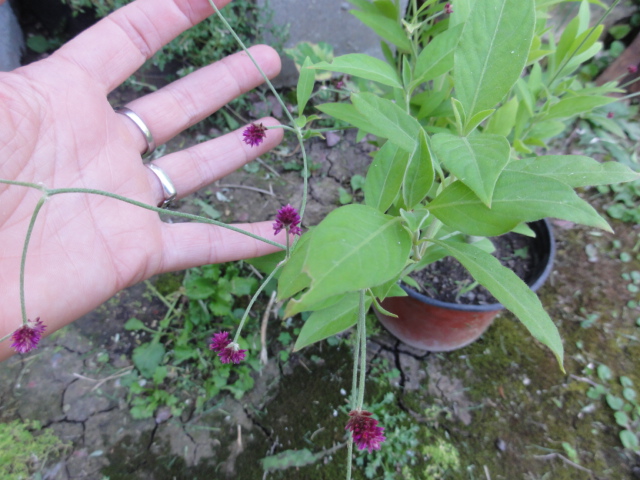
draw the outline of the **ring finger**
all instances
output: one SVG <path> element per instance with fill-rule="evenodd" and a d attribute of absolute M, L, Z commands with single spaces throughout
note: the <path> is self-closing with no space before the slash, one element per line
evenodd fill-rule
<path fill-rule="evenodd" d="M 157 91 L 130 102 L 126 105 L 143 119 L 158 145 L 166 142 L 185 129 L 205 118 L 233 99 L 261 84 L 263 80 L 261 75 L 245 52 L 240 52 L 198 70 L 185 77 L 170 84 Z M 278 74 L 280 69 L 280 60 L 278 54 L 270 47 L 259 45 L 249 49 L 253 57 L 258 63 L 267 76 L 271 78 Z M 122 115 L 114 115 L 121 122 L 125 122 L 138 151 L 143 152 L 148 148 L 147 140 L 138 126 L 128 118 Z"/>

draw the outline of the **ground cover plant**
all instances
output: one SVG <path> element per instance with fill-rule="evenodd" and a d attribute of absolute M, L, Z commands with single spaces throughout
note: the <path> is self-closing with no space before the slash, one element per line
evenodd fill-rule
<path fill-rule="evenodd" d="M 550 348 L 562 367 L 564 350 L 557 329 L 533 293 L 483 249 L 466 241 L 465 236 L 494 236 L 515 229 L 529 234 L 523 223 L 550 215 L 608 230 L 607 222 L 573 192 L 573 188 L 637 179 L 637 175 L 621 163 L 600 163 L 583 156 L 534 155 L 534 148 L 546 148 L 545 140 L 563 132 L 568 120 L 614 101 L 604 94 L 616 91 L 617 86 L 587 87 L 572 76 L 581 63 L 597 53 L 599 27 L 590 28 L 588 3 L 584 1 L 579 14 L 556 42 L 543 43 L 544 23 L 536 21 L 547 12 L 532 2 L 485 0 L 472 4 L 414 3 L 409 20 L 403 20 L 394 2 L 355 2 L 361 19 L 375 28 L 399 53 L 387 48 L 387 63 L 357 55 L 317 64 L 304 60 L 297 92 L 297 116 L 287 128 L 295 133 L 301 144 L 304 174 L 308 173 L 303 138 L 322 133 L 306 127 L 317 118 L 304 112 L 313 90 L 316 70 L 331 70 L 356 76 L 375 85 L 350 94 L 351 103 L 322 105 L 319 109 L 382 139 L 364 184 L 364 205 L 347 205 L 335 210 L 318 226 L 303 233 L 301 223 L 306 197 L 299 210 L 287 204 L 278 213 L 273 227 L 301 237 L 294 245 L 283 245 L 284 254 L 272 259 L 272 268 L 264 284 L 253 291 L 254 299 L 278 275 L 278 298 L 289 299 L 284 316 L 311 310 L 295 346 L 300 349 L 357 324 L 351 406 L 346 427 L 350 432 L 347 477 L 351 477 L 352 445 L 371 453 L 381 448 L 387 434 L 364 406 L 367 356 L 365 310 L 388 296 L 403 295 L 396 282 L 414 269 L 447 254 L 454 256 L 508 308 L 512 310 L 535 337 Z M 226 331 L 213 334 L 210 345 L 224 363 L 241 363 L 249 353 L 240 336 L 254 300 L 241 317 L 234 338 Z M 159 382 L 168 373 L 157 360 L 166 353 L 158 341 L 163 332 L 155 331 L 156 338 L 140 349 L 134 361 L 143 375 Z M 42 324 L 28 322 L 25 311 L 23 326 L 13 341 L 24 352 L 36 345 Z M 245 143 L 255 146 L 264 139 L 264 126 L 252 123 L 245 131 Z M 81 193 L 111 196 L 157 212 L 162 210 L 108 193 L 86 190 Z M 41 189 L 50 197 L 69 192 L 32 185 L 22 185 Z M 218 224 L 209 219 L 173 212 L 178 217 Z M 366 262 L 371 258 L 386 258 L 384 269 Z M 176 355 L 196 355 L 179 343 Z M 144 329 L 132 320 L 129 329 Z M 170 400 L 160 396 L 154 406 Z M 485 22 L 494 23 L 496 28 L 485 29 Z M 449 14 L 449 21 L 436 21 Z"/>

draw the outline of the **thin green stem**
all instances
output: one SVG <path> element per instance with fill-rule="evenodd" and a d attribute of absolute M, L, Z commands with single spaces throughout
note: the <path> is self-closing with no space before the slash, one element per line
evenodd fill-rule
<path fill-rule="evenodd" d="M 365 314 L 365 291 L 361 289 L 360 294 L 358 317 L 358 322 L 360 329 L 360 333 L 359 337 L 360 343 L 360 357 L 359 380 L 357 410 L 362 410 L 364 402 L 364 397 L 366 373 L 366 342 L 367 342 Z"/>
<path fill-rule="evenodd" d="M 219 18 L 232 35 L 241 48 L 248 56 L 263 78 L 269 88 L 275 96 L 282 107 L 283 111 L 289 118 L 292 125 L 296 125 L 294 119 L 281 98 L 278 94 L 271 82 L 257 62 L 248 50 L 243 41 L 239 37 L 215 4 L 213 0 L 207 0 L 212 7 Z"/>
<path fill-rule="evenodd" d="M 26 235 L 23 248 L 20 266 L 20 277 L 19 281 L 20 295 L 20 300 L 22 319 L 23 325 L 27 325 L 27 318 L 25 298 L 25 283 L 24 279 L 25 275 L 25 268 L 28 248 L 35 223 L 37 217 L 48 196 L 45 195 L 40 198 L 32 214 Z"/>
<path fill-rule="evenodd" d="M 349 434 L 349 437 L 347 445 L 347 469 L 346 480 L 351 480 L 352 474 L 352 467 L 353 445 L 353 439 L 351 434 Z"/>
<path fill-rule="evenodd" d="M 237 329 L 233 342 L 238 344 L 238 340 L 243 327 L 254 304 L 258 297 L 283 264 L 285 262 L 280 262 L 263 282 L 254 294 L 251 299 L 242 317 Z"/>
<path fill-rule="evenodd" d="M 165 209 L 140 202 L 120 195 L 105 191 L 93 189 L 77 188 L 61 188 L 57 189 L 46 190 L 49 196 L 67 193 L 79 193 L 92 194 L 104 196 L 111 198 L 162 214 L 196 221 L 207 224 L 211 224 L 237 232 L 271 245 L 275 246 L 284 250 L 286 246 L 239 228 L 214 220 L 201 216 Z"/>
<path fill-rule="evenodd" d="M 354 359 L 352 380 L 351 403 L 351 410 L 357 410 L 358 386 L 358 372 L 360 352 L 360 338 L 362 333 L 361 326 L 360 322 L 357 322 L 356 333 L 356 338 L 354 350 Z"/>

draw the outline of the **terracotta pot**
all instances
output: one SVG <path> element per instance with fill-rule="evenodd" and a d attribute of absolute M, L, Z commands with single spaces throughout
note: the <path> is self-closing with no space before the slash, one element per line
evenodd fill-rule
<path fill-rule="evenodd" d="M 480 305 L 467 305 L 444 302 L 427 297 L 405 285 L 401 285 L 409 296 L 403 297 L 393 297 L 385 299 L 382 305 L 385 309 L 397 315 L 397 319 L 375 311 L 380 321 L 392 334 L 405 343 L 419 349 L 437 352 L 459 349 L 477 340 L 491 324 L 496 315 L 505 308 L 500 303 Z M 535 292 L 546 280 L 552 269 L 555 252 L 555 244 L 550 224 L 545 219 L 528 224 L 537 233 L 529 252 L 534 256 L 534 266 L 529 278 L 524 280 Z"/>

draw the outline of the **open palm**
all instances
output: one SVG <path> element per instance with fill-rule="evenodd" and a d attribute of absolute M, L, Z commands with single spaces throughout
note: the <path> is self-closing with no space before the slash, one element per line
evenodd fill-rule
<path fill-rule="evenodd" d="M 106 96 L 167 42 L 213 12 L 207 0 L 138 0 L 99 22 L 44 60 L 0 76 L 0 178 L 41 184 L 48 188 L 88 188 L 111 192 L 155 206 L 163 199 L 161 185 L 153 173 L 143 165 L 140 154 L 147 147 L 143 135 L 129 118 L 114 112 Z M 276 247 L 219 227 L 193 223 L 166 224 L 160 221 L 158 214 L 108 197 L 81 193 L 67 193 L 49 197 L 37 218 L 29 247 L 25 275 L 26 306 L 28 318 L 40 317 L 50 333 L 101 304 L 121 289 L 158 273 L 266 254 Z M 159 145 L 208 115 L 239 94 L 258 85 L 263 80 L 246 54 L 240 52 L 128 104 L 148 125 Z M 32 188 L 0 184 L 0 337 L 20 327 L 19 277 L 20 261 L 27 227 L 42 192 Z M 255 149 L 244 144 L 239 131 L 153 161 L 170 176 L 180 198 L 231 172 L 280 142 L 282 130 L 270 130 L 264 143 Z M 280 65 L 278 55 L 269 47 L 257 46 L 250 52 L 269 76 L 277 75 Z M 240 226 L 248 231 L 275 240 L 269 222 Z M 0 359 L 10 355 L 7 342 L 0 343 Z M 229 0 L 216 1 L 219 7 Z M 264 119 L 265 126 L 274 120 Z"/>

